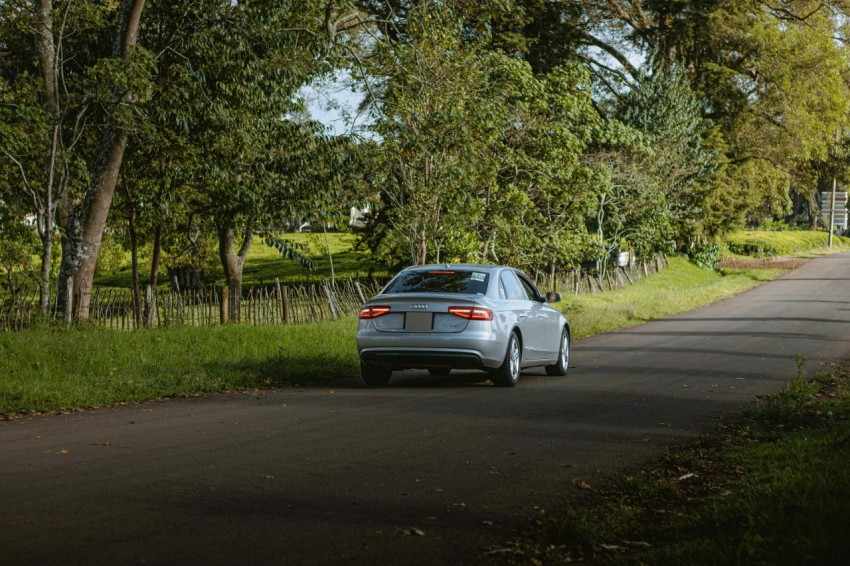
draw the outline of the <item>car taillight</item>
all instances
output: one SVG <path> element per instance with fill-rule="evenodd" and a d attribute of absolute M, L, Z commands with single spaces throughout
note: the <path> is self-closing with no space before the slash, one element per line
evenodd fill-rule
<path fill-rule="evenodd" d="M 379 317 L 390 312 L 391 308 L 388 306 L 366 306 L 361 308 L 359 316 L 360 319 L 371 319 Z"/>
<path fill-rule="evenodd" d="M 478 307 L 465 307 L 458 306 L 454 307 L 449 307 L 448 312 L 453 315 L 470 320 L 484 320 L 486 321 L 493 320 L 493 312 L 489 309 Z"/>

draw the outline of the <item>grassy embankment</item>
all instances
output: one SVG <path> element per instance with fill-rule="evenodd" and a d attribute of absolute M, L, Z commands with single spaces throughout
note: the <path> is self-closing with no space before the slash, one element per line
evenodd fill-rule
<path fill-rule="evenodd" d="M 666 455 L 598 489 L 583 492 L 573 504 L 552 511 L 523 534 L 515 544 L 492 555 L 512 564 L 556 564 L 579 561 L 590 564 L 674 564 L 678 565 L 755 564 L 845 564 L 850 551 L 848 504 L 850 497 L 850 366 L 834 367 L 811 380 L 793 379 L 789 388 L 762 401 L 745 415 L 743 422 L 716 429 L 698 441 Z"/>

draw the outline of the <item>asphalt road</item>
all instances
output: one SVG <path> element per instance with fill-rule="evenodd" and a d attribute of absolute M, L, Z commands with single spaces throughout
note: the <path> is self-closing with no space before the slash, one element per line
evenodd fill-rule
<path fill-rule="evenodd" d="M 383 389 L 368 389 L 352 378 L 339 379 L 333 386 L 160 402 L 0 423 L 0 564 L 272 563 L 283 564 L 444 564 L 477 562 L 483 550 L 499 546 L 531 518 L 567 502 L 581 481 L 594 486 L 608 475 L 699 434 L 721 418 L 732 418 L 759 395 L 778 391 L 797 371 L 794 354 L 806 355 L 809 374 L 850 356 L 850 255 L 815 259 L 781 279 L 704 309 L 574 343 L 573 367 L 564 379 L 535 372 L 524 374 L 517 389 L 498 389 L 474 373 L 435 379 L 422 372 L 408 372 Z"/>

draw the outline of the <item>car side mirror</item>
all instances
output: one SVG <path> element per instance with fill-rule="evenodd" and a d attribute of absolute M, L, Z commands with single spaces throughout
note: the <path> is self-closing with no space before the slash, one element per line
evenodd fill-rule
<path fill-rule="evenodd" d="M 559 293 L 550 291 L 546 295 L 546 302 L 549 303 L 555 303 L 560 302 L 562 298 L 560 294 Z"/>

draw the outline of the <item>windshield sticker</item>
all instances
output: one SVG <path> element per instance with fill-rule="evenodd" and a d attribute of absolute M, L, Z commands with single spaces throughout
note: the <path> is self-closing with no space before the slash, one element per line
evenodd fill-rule
<path fill-rule="evenodd" d="M 470 279 L 473 281 L 482 282 L 486 280 L 486 275 L 485 273 L 473 272 L 471 275 Z"/>

